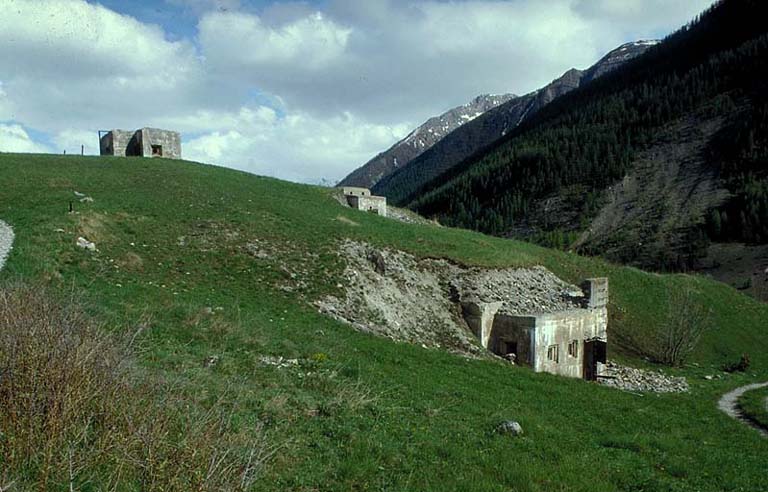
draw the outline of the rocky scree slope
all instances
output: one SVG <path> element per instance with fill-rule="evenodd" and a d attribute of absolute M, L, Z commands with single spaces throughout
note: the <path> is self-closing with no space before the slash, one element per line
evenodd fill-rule
<path fill-rule="evenodd" d="M 364 165 L 354 171 L 337 184 L 340 186 L 354 186 L 370 188 L 377 184 L 380 180 L 400 168 L 405 166 L 448 134 L 457 128 L 478 117 L 487 111 L 517 97 L 512 93 L 502 95 L 480 95 L 467 104 L 453 108 L 439 116 L 432 117 L 386 151 L 379 154 Z"/>
<path fill-rule="evenodd" d="M 486 357 L 490 354 L 479 346 L 463 319 L 459 302 L 464 301 L 487 302 L 503 302 L 499 312 L 518 315 L 561 311 L 580 307 L 583 293 L 580 289 L 561 280 L 544 267 L 493 269 L 461 266 L 442 259 L 419 259 L 405 252 L 387 249 L 377 249 L 366 243 L 348 240 L 341 244 L 339 253 L 346 263 L 341 285 L 346 293 L 344 297 L 327 296 L 315 303 L 320 311 L 364 331 L 397 340 L 431 347 L 442 348 L 467 355 Z"/>
<path fill-rule="evenodd" d="M 404 204 L 410 196 L 425 184 L 467 158 L 489 146 L 532 117 L 543 107 L 555 99 L 612 71 L 642 54 L 649 48 L 659 43 L 652 40 L 627 43 L 610 52 L 589 69 L 585 70 L 571 69 L 543 88 L 523 96 L 513 98 L 508 101 L 468 122 L 426 148 L 406 166 L 401 163 L 392 173 L 381 178 L 372 188 L 377 194 L 387 196 L 390 201 L 397 204 Z"/>

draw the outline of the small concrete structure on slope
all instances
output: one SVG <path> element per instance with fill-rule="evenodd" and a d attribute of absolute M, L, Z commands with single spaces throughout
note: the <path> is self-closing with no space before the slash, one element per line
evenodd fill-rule
<path fill-rule="evenodd" d="M 551 313 L 523 315 L 514 315 L 497 313 L 503 304 L 499 302 L 482 303 L 474 302 L 462 302 L 462 309 L 465 320 L 484 348 L 496 354 L 513 360 L 518 364 L 531 367 L 537 372 L 546 372 L 571 377 L 595 380 L 598 375 L 598 363 L 606 363 L 608 283 L 608 278 L 587 279 L 582 286 L 585 295 L 580 308 Z"/>
<path fill-rule="evenodd" d="M 152 128 L 143 128 L 135 131 L 115 130 L 104 132 L 99 132 L 100 150 L 100 155 L 154 157 L 161 157 L 181 159 L 181 138 L 179 132 Z"/>
<path fill-rule="evenodd" d="M 371 212 L 386 217 L 387 215 L 387 208 L 386 197 L 380 196 L 373 196 L 368 188 L 349 187 L 342 187 L 341 190 L 346 199 L 349 206 L 356 209 Z"/>

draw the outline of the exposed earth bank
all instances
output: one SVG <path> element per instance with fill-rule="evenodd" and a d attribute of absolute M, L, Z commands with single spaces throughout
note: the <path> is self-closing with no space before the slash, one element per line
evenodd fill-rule
<path fill-rule="evenodd" d="M 579 307 L 583 294 L 580 289 L 563 281 L 543 267 L 498 269 L 485 269 L 458 265 L 442 259 L 419 259 L 405 252 L 386 249 L 377 249 L 368 244 L 347 240 L 340 245 L 340 253 L 347 263 L 341 283 L 345 290 L 345 298 L 329 296 L 315 303 L 321 311 L 360 329 L 396 340 L 478 356 L 491 356 L 486 350 L 479 346 L 463 319 L 459 302 L 502 302 L 501 313 L 526 314 L 555 312 Z"/>

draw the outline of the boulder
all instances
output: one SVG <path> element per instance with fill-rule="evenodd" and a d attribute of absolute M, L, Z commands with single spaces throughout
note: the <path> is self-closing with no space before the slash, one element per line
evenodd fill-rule
<path fill-rule="evenodd" d="M 78 237 L 76 241 L 76 245 L 81 248 L 94 252 L 96 251 L 96 247 L 95 243 L 92 242 L 87 240 L 87 239 L 82 237 Z"/>
<path fill-rule="evenodd" d="M 523 434 L 523 430 L 521 425 L 516 421 L 508 420 L 504 421 L 497 425 L 496 432 L 500 434 L 514 436 L 518 436 Z"/>
<path fill-rule="evenodd" d="M 368 260 L 372 263 L 375 271 L 380 275 L 386 275 L 386 261 L 382 253 L 375 250 L 368 253 Z"/>

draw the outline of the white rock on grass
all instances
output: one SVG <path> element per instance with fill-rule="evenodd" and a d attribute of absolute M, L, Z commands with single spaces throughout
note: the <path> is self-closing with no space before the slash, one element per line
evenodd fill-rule
<path fill-rule="evenodd" d="M 2 270 L 8 255 L 10 253 L 14 239 L 14 234 L 12 229 L 9 225 L 2 221 L 0 221 L 0 270 Z"/>
<path fill-rule="evenodd" d="M 523 434 L 523 430 L 521 425 L 516 421 L 504 421 L 499 424 L 496 428 L 497 433 L 506 435 L 517 436 Z"/>
<path fill-rule="evenodd" d="M 95 243 L 92 242 L 87 240 L 87 239 L 82 237 L 78 237 L 76 243 L 78 247 L 94 252 L 96 251 L 96 247 Z"/>

